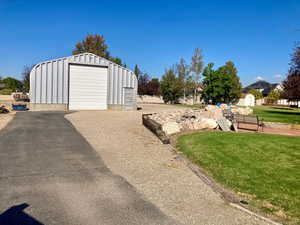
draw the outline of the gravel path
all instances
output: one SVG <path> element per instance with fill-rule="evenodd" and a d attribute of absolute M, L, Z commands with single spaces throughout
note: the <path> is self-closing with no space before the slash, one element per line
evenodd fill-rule
<path fill-rule="evenodd" d="M 148 130 L 142 126 L 141 119 L 142 113 L 159 111 L 172 110 L 177 109 L 173 106 L 159 105 L 143 105 L 143 110 L 139 111 L 124 112 L 118 111 L 81 111 L 68 114 L 66 117 L 94 148 L 100 155 L 106 164 L 113 172 L 122 176 L 149 200 L 163 211 L 167 215 L 185 224 L 267 224 L 267 223 L 234 208 L 225 203 L 212 189 L 201 181 L 193 172 L 180 162 L 174 159 L 174 155 L 167 149 L 171 146 L 164 145 Z"/>

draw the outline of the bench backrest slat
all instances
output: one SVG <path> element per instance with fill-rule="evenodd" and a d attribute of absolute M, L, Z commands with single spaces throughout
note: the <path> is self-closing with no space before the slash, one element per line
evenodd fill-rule
<path fill-rule="evenodd" d="M 236 121 L 241 123 L 245 123 L 258 124 L 259 122 L 258 116 L 254 115 L 246 115 L 236 114 L 235 117 Z"/>

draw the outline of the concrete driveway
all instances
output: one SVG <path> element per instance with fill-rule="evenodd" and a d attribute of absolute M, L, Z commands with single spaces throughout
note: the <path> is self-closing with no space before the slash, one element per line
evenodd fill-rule
<path fill-rule="evenodd" d="M 56 224 L 105 225 L 134 224 L 138 225 L 145 224 L 179 224 L 170 217 L 165 215 L 160 209 L 150 202 L 122 177 L 111 172 L 98 154 L 65 117 L 65 113 L 43 112 L 26 112 L 17 114 L 15 118 L 9 123 L 7 127 L 0 131 L 0 225 Z M 108 152 L 110 146 L 104 146 Z"/>

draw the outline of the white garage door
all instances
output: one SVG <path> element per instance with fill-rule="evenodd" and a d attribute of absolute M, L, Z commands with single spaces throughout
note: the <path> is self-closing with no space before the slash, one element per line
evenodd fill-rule
<path fill-rule="evenodd" d="M 90 66 L 74 65 L 70 65 L 70 80 L 69 85 L 70 83 L 69 98 L 69 110 L 103 110 L 107 109 L 107 75 L 108 71 L 107 68 L 98 67 Z"/>

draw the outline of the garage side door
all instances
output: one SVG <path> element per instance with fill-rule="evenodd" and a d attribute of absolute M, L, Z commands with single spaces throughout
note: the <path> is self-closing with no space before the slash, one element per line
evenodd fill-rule
<path fill-rule="evenodd" d="M 108 73 L 107 68 L 89 66 L 75 65 L 70 65 L 70 78 L 69 85 L 70 83 L 69 96 L 69 110 L 103 110 L 107 109 L 107 75 Z"/>

